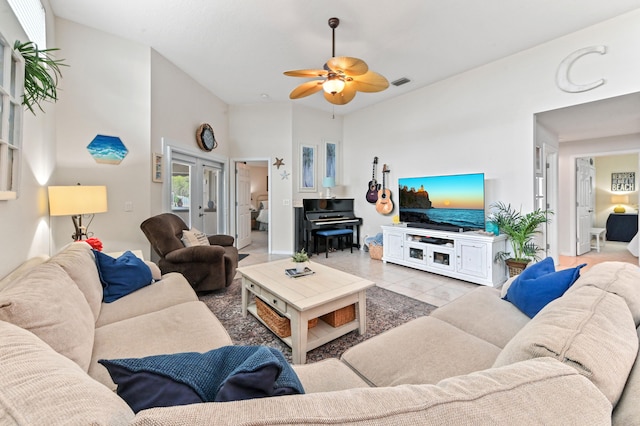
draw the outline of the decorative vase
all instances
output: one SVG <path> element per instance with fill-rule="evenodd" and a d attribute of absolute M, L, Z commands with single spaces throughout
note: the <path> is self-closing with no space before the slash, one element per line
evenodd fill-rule
<path fill-rule="evenodd" d="M 296 271 L 297 273 L 301 273 L 305 272 L 305 270 L 306 266 L 304 262 L 299 262 L 297 263 L 296 264 Z"/>

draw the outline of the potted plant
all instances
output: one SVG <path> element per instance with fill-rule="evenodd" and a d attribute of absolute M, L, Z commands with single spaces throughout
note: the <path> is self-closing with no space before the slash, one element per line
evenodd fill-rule
<path fill-rule="evenodd" d="M 24 89 L 23 104 L 35 115 L 34 105 L 37 105 L 40 110 L 44 111 L 40 104 L 43 101 L 57 101 L 57 90 L 58 80 L 61 76 L 60 66 L 67 66 L 63 63 L 64 59 L 54 59 L 51 53 L 58 50 L 57 48 L 39 49 L 35 43 L 31 41 L 25 42 L 16 41 L 14 44 L 14 50 L 20 53 L 23 58 L 25 63 L 24 78 Z"/>
<path fill-rule="evenodd" d="M 496 202 L 490 206 L 495 210 L 488 216 L 488 221 L 493 222 L 497 225 L 501 233 L 505 234 L 511 245 L 511 251 L 502 251 L 497 253 L 495 259 L 505 263 L 508 267 L 511 276 L 519 274 L 534 259 L 539 259 L 538 252 L 542 250 L 534 241 L 535 235 L 541 233 L 538 226 L 549 221 L 549 215 L 554 213 L 549 210 L 545 210 L 537 209 L 534 211 L 524 214 L 514 208 L 509 204 L 507 205 L 501 202 Z"/>
<path fill-rule="evenodd" d="M 305 262 L 309 261 L 309 257 L 305 250 L 303 248 L 300 252 L 296 252 L 292 257 L 293 262 L 296 263 L 296 272 L 301 273 L 305 271 L 305 266 L 306 268 Z"/>

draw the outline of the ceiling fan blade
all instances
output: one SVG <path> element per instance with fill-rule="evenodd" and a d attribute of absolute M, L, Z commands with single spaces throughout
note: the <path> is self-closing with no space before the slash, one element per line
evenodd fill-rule
<path fill-rule="evenodd" d="M 350 83 L 351 82 L 346 82 L 344 89 L 340 93 L 332 94 L 324 92 L 325 99 L 329 102 L 336 105 L 344 105 L 350 102 L 354 98 L 357 93 L 355 89 Z"/>
<path fill-rule="evenodd" d="M 314 69 L 305 69 L 303 70 L 296 70 L 288 71 L 284 72 L 284 75 L 296 77 L 303 77 L 310 78 L 323 77 L 327 77 L 328 73 L 326 70 Z"/>
<path fill-rule="evenodd" d="M 357 58 L 340 56 L 342 57 L 333 57 L 327 61 L 327 65 L 331 70 L 335 71 L 339 71 L 343 72 L 347 76 L 357 76 L 365 74 L 368 70 L 368 65 L 362 60 Z"/>
<path fill-rule="evenodd" d="M 297 99 L 309 96 L 321 90 L 323 86 L 322 85 L 324 81 L 322 80 L 315 80 L 313 81 L 305 82 L 294 89 L 289 95 L 290 99 Z"/>
<path fill-rule="evenodd" d="M 369 71 L 361 76 L 354 77 L 350 83 L 353 85 L 355 90 L 363 92 L 377 92 L 382 91 L 388 88 L 389 84 L 388 80 L 383 76 L 373 71 Z"/>

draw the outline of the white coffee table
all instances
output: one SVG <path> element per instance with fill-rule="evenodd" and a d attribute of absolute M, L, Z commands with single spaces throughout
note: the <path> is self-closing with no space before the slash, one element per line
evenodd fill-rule
<path fill-rule="evenodd" d="M 373 282 L 314 262 L 309 262 L 308 266 L 315 274 L 297 278 L 288 277 L 284 270 L 295 266 L 290 259 L 248 266 L 237 269 L 242 274 L 242 314 L 245 318 L 248 311 L 266 326 L 267 324 L 258 316 L 253 294 L 291 321 L 291 336 L 280 339 L 292 348 L 292 362 L 296 364 L 305 364 L 307 352 L 349 332 L 358 329 L 360 334 L 366 333 L 366 289 L 375 285 Z M 356 303 L 356 316 L 355 320 L 335 328 L 318 319 L 318 326 L 308 330 L 307 321 Z"/>

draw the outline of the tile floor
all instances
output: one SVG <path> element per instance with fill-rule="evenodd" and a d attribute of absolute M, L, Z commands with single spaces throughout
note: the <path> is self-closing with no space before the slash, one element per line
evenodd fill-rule
<path fill-rule="evenodd" d="M 348 250 L 331 252 L 328 258 L 322 253 L 318 256 L 313 256 L 312 261 L 329 265 L 335 268 L 373 281 L 379 286 L 436 306 L 442 306 L 474 289 L 478 285 L 406 267 L 371 259 L 368 252 L 354 249 L 353 254 Z M 599 254 L 594 250 L 584 255 L 577 257 L 571 257 L 561 256 L 558 269 L 572 267 L 582 263 L 588 263 L 587 268 L 602 261 L 611 260 L 618 260 L 638 264 L 638 258 L 632 256 L 626 249 L 627 243 L 607 242 Z M 240 262 L 240 267 L 290 257 L 285 255 L 268 255 L 267 250 L 267 233 L 262 231 L 252 231 L 252 245 L 239 250 L 243 253 L 247 253 L 251 255 Z"/>

